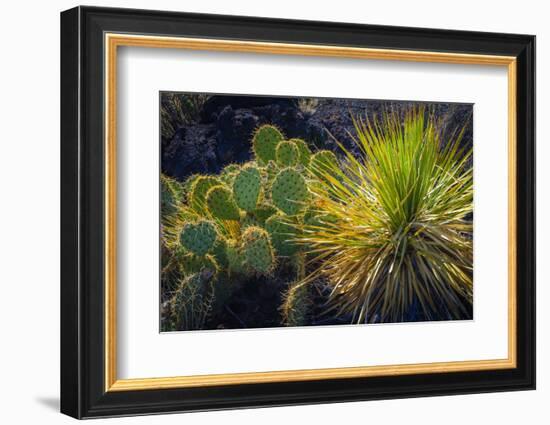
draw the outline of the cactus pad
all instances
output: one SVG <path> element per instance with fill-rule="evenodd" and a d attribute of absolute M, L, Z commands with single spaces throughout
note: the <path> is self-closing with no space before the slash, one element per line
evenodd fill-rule
<path fill-rule="evenodd" d="M 280 170 L 275 161 L 269 161 L 265 167 L 266 168 L 264 168 L 267 181 L 268 184 L 272 184 L 271 183 L 274 179 Z"/>
<path fill-rule="evenodd" d="M 274 181 L 271 188 L 271 192 L 272 200 L 275 206 L 288 215 L 294 215 L 300 212 L 303 208 L 309 196 L 306 182 L 303 176 L 301 175 L 295 170 L 291 168 L 286 168 L 279 172 Z"/>
<path fill-rule="evenodd" d="M 240 220 L 240 215 L 239 210 L 233 199 L 231 191 L 222 185 L 211 187 L 209 190 L 206 197 L 206 201 L 209 212 L 216 218 L 227 220 Z"/>
<path fill-rule="evenodd" d="M 283 321 L 286 326 L 302 326 L 307 325 L 309 321 L 308 319 L 311 302 L 308 291 L 307 285 L 297 283 L 293 283 L 286 294 L 282 308 Z"/>
<path fill-rule="evenodd" d="M 276 151 L 276 160 L 278 165 L 282 167 L 290 167 L 294 166 L 298 163 L 299 155 L 299 151 L 297 145 L 292 141 L 281 141 L 278 145 Z"/>
<path fill-rule="evenodd" d="M 214 226 L 211 222 L 205 220 L 201 220 L 195 223 L 191 222 L 184 224 L 180 237 L 180 240 L 184 248 L 199 256 L 204 256 L 213 246 L 217 236 L 216 230 Z"/>
<path fill-rule="evenodd" d="M 277 255 L 286 256 L 292 256 L 299 250 L 299 246 L 293 241 L 298 235 L 298 229 L 294 224 L 290 223 L 282 215 L 272 215 L 266 222 L 266 229 L 270 235 L 273 246 L 275 248 Z"/>
<path fill-rule="evenodd" d="M 272 271 L 275 261 L 273 250 L 268 233 L 263 229 L 251 226 L 253 227 L 248 227 L 242 236 L 242 251 L 246 261 L 246 265 L 258 273 L 263 274 L 267 274 Z"/>
<path fill-rule="evenodd" d="M 176 192 L 170 183 L 169 179 L 162 175 L 161 176 L 161 211 L 163 216 L 168 215 L 174 214 L 177 210 L 177 194 Z"/>
<path fill-rule="evenodd" d="M 206 269 L 215 274 L 219 273 L 219 265 L 214 256 L 208 254 L 204 256 L 199 256 L 195 254 L 191 253 L 187 253 L 180 258 L 179 261 L 182 271 L 186 274 L 197 273 L 205 269 Z"/>
<path fill-rule="evenodd" d="M 234 179 L 240 170 L 240 166 L 236 164 L 229 164 L 223 169 L 219 177 L 221 181 L 230 187 L 232 186 Z"/>
<path fill-rule="evenodd" d="M 289 140 L 292 142 L 294 142 L 298 149 L 299 153 L 299 155 L 298 162 L 305 167 L 309 166 L 310 161 L 312 154 L 307 144 L 304 140 L 296 138 L 292 139 Z"/>
<path fill-rule="evenodd" d="M 174 330 L 194 330 L 203 329 L 211 309 L 214 275 L 206 270 L 205 271 L 192 274 L 182 280 L 172 299 L 170 301 L 170 314 L 171 328 Z"/>
<path fill-rule="evenodd" d="M 251 226 L 254 226 L 259 227 L 263 224 L 258 220 L 254 214 L 250 213 L 245 213 L 241 219 L 240 225 L 242 230 L 243 230 Z"/>
<path fill-rule="evenodd" d="M 207 210 L 206 199 L 207 191 L 213 187 L 222 184 L 217 178 L 210 176 L 203 176 L 201 175 L 196 178 L 192 184 L 191 189 L 189 196 L 189 206 L 195 211 L 200 214 L 206 214 Z"/>
<path fill-rule="evenodd" d="M 258 205 L 255 211 L 254 210 L 254 215 L 258 222 L 262 225 L 264 225 L 267 219 L 277 213 L 277 209 L 273 206 L 269 204 L 261 204 L 263 205 Z"/>
<path fill-rule="evenodd" d="M 282 134 L 275 126 L 269 125 L 263 125 L 257 129 L 254 135 L 252 143 L 253 143 L 253 148 L 256 158 L 267 164 L 271 160 L 276 160 L 276 149 L 279 142 L 284 138 Z"/>
<path fill-rule="evenodd" d="M 228 267 L 230 272 L 239 273 L 244 273 L 245 269 L 245 259 L 236 241 L 232 240 L 228 240 L 226 247 L 226 251 L 228 263 Z"/>
<path fill-rule="evenodd" d="M 225 269 L 228 267 L 227 246 L 227 240 L 222 237 L 218 237 L 215 242 L 213 246 L 211 251 L 216 263 L 221 267 Z"/>
<path fill-rule="evenodd" d="M 256 167 L 248 166 L 243 168 L 235 178 L 233 184 L 233 196 L 237 205 L 242 209 L 249 212 L 254 211 L 256 207 L 260 193 L 261 187 L 261 178 L 259 170 Z"/>

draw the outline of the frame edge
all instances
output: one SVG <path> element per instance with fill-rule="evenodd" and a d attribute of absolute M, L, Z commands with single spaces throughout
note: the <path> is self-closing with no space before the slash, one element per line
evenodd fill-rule
<path fill-rule="evenodd" d="M 62 165 L 61 176 L 62 210 L 61 249 L 62 258 L 61 291 L 62 311 L 61 322 L 62 337 L 61 350 L 62 371 L 61 412 L 77 418 L 84 418 L 189 411 L 214 410 L 233 408 L 325 403 L 374 399 L 445 395 L 535 389 L 535 335 L 534 284 L 535 280 L 534 235 L 535 224 L 534 163 L 534 106 L 534 36 L 500 34 L 521 62 L 517 80 L 524 78 L 522 93 L 516 101 L 525 109 L 517 123 L 525 126 L 524 131 L 517 130 L 521 158 L 518 164 L 518 184 L 526 191 L 522 198 L 528 204 L 519 212 L 527 222 L 522 225 L 518 216 L 518 230 L 525 232 L 523 242 L 527 245 L 518 254 L 518 262 L 526 269 L 518 275 L 527 281 L 518 310 L 524 335 L 517 343 L 518 349 L 523 342 L 519 355 L 520 367 L 509 373 L 496 373 L 483 384 L 464 388 L 457 385 L 461 378 L 457 375 L 451 384 L 437 384 L 436 377 L 426 376 L 426 380 L 436 384 L 432 390 L 422 389 L 412 380 L 406 393 L 392 387 L 379 394 L 374 394 L 345 391 L 339 396 L 328 396 L 332 383 L 327 381 L 323 394 L 316 394 L 304 388 L 302 396 L 288 398 L 294 384 L 279 384 L 283 392 L 277 397 L 277 390 L 259 389 L 257 395 L 247 396 L 242 389 L 215 388 L 206 392 L 199 389 L 184 394 L 174 390 L 136 392 L 128 391 L 105 393 L 98 390 L 97 380 L 104 380 L 103 374 L 97 377 L 99 362 L 91 361 L 93 341 L 88 343 L 88 338 L 96 338 L 97 331 L 90 319 L 97 308 L 96 304 L 88 306 L 84 293 L 93 282 L 89 282 L 92 271 L 87 267 L 80 268 L 80 259 L 87 264 L 87 217 L 81 222 L 80 213 L 86 214 L 84 197 L 88 196 L 92 179 L 87 173 L 98 171 L 95 163 L 87 164 L 84 150 L 95 140 L 88 133 L 88 108 L 96 108 L 95 101 L 90 98 L 91 106 L 86 104 L 84 93 L 90 91 L 80 73 L 89 71 L 92 79 L 94 68 L 94 48 L 88 47 L 98 31 L 105 29 L 103 20 L 108 14 L 112 18 L 125 17 L 132 21 L 150 13 L 174 20 L 178 17 L 184 19 L 218 16 L 214 15 L 195 15 L 173 12 L 143 11 L 135 16 L 136 10 L 87 7 L 78 7 L 62 13 L 61 36 L 62 63 L 61 106 L 61 149 Z M 260 18 L 231 16 L 224 16 L 225 20 L 241 18 L 250 23 L 264 21 Z M 212 392 L 228 391 L 225 400 L 216 400 Z M 271 23 L 299 24 L 305 21 L 266 20 Z M 473 38 L 476 33 L 460 31 L 466 37 Z M 88 62 L 83 50 L 92 55 Z M 324 27 L 339 24 L 324 22 Z M 440 30 L 441 34 L 448 34 L 451 30 Z M 91 143 L 84 145 L 81 136 Z M 85 165 L 84 172 L 80 164 L 81 159 Z M 349 30 L 353 24 L 343 24 Z M 359 26 L 373 30 L 372 26 Z M 409 378 L 403 377 L 403 381 L 409 382 Z"/>
<path fill-rule="evenodd" d="M 60 412 L 78 419 L 82 417 L 82 400 L 80 371 L 81 347 L 79 342 L 81 333 L 79 328 L 80 320 L 79 238 L 79 190 L 80 96 L 80 8 L 76 7 L 60 13 L 60 46 L 61 52 L 60 67 L 61 71 L 60 94 L 60 114 L 61 118 L 60 129 L 60 156 L 61 168 L 60 172 L 61 210 L 60 236 L 61 242 L 61 274 L 60 301 L 61 305 L 60 322 L 61 333 L 60 344 Z"/>

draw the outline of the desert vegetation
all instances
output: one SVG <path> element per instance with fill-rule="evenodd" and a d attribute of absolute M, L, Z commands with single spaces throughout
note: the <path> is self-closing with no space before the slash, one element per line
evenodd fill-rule
<path fill-rule="evenodd" d="M 216 174 L 192 174 L 182 181 L 161 174 L 161 289 L 162 297 L 161 326 L 163 331 L 224 328 L 224 317 L 231 316 L 231 327 L 294 326 L 345 323 L 394 322 L 412 320 L 446 320 L 471 318 L 472 292 L 472 217 L 473 197 L 472 148 L 461 144 L 464 127 L 445 135 L 440 129 L 440 121 L 429 108 L 410 107 L 405 110 L 388 111 L 373 120 L 360 116 L 354 116 L 353 147 L 347 147 L 338 142 L 335 151 L 317 148 L 307 140 L 287 137 L 282 129 L 270 124 L 259 125 L 243 143 L 249 143 L 252 155 L 249 161 L 227 164 Z M 267 296 L 277 307 L 266 320 L 249 321 L 231 307 L 244 292 L 253 305 L 257 294 L 257 305 L 248 309 L 248 315 L 267 316 L 263 303 Z"/>

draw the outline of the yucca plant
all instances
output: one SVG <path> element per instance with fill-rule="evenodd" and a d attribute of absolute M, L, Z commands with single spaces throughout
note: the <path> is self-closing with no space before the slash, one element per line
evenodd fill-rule
<path fill-rule="evenodd" d="M 460 147 L 464 128 L 459 128 L 444 141 L 433 112 L 422 108 L 414 108 L 406 111 L 386 113 L 378 120 L 354 119 L 356 156 L 342 145 L 340 163 L 325 161 L 313 171 L 319 181 L 311 187 L 318 219 L 305 224 L 300 242 L 307 246 L 314 270 L 303 283 L 323 278 L 332 286 L 327 307 L 338 315 L 350 313 L 355 323 L 404 321 L 416 310 L 425 320 L 471 318 L 472 288 L 472 229 L 473 196 L 472 147 Z"/>

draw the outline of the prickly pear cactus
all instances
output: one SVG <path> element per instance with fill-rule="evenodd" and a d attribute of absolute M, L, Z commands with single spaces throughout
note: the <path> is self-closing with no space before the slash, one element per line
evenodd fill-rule
<path fill-rule="evenodd" d="M 271 184 L 280 170 L 275 161 L 269 161 L 265 167 L 264 168 L 265 178 L 265 182 L 269 185 Z"/>
<path fill-rule="evenodd" d="M 228 240 L 226 248 L 226 252 L 228 263 L 228 268 L 230 272 L 240 274 L 245 272 L 245 258 L 240 249 L 238 243 L 234 240 Z"/>
<path fill-rule="evenodd" d="M 193 210 L 202 215 L 206 215 L 207 211 L 206 196 L 209 190 L 210 189 L 215 186 L 221 185 L 221 183 L 217 178 L 210 176 L 204 176 L 200 175 L 202 176 L 197 177 L 192 184 L 190 193 L 189 194 L 189 205 Z"/>
<path fill-rule="evenodd" d="M 284 167 L 290 167 L 294 166 L 298 163 L 299 155 L 299 151 L 297 145 L 292 141 L 281 141 L 278 145 L 276 151 L 276 161 L 279 166 Z"/>
<path fill-rule="evenodd" d="M 242 250 L 247 266 L 249 267 L 259 274 L 267 274 L 271 272 L 274 266 L 275 260 L 273 250 L 268 233 L 262 228 L 252 226 L 247 228 L 242 237 Z"/>
<path fill-rule="evenodd" d="M 283 305 L 281 309 L 283 318 L 283 324 L 287 326 L 303 326 L 309 324 L 309 312 L 311 304 L 311 299 L 310 301 L 307 284 L 293 283 L 289 288 L 285 296 Z"/>
<path fill-rule="evenodd" d="M 176 192 L 170 183 L 169 179 L 163 175 L 161 175 L 161 207 L 162 215 L 165 216 L 174 214 L 177 210 L 177 205 L 178 201 Z"/>
<path fill-rule="evenodd" d="M 299 213 L 304 208 L 305 204 L 309 197 L 309 194 L 306 181 L 302 175 L 294 169 L 290 168 L 287 168 L 280 171 L 273 183 L 271 189 L 271 197 L 275 206 L 288 215 L 294 215 Z"/>
<path fill-rule="evenodd" d="M 169 314 L 172 330 L 194 330 L 203 329 L 211 309 L 213 291 L 212 286 L 214 276 L 210 271 L 205 269 L 201 272 L 192 274 L 182 280 L 179 286 L 169 304 Z"/>
<path fill-rule="evenodd" d="M 299 232 L 297 226 L 288 222 L 286 218 L 279 214 L 270 217 L 265 223 L 266 229 L 270 235 L 272 243 L 278 256 L 292 256 L 299 250 L 299 246 L 292 240 L 298 236 Z"/>
<path fill-rule="evenodd" d="M 209 212 L 216 218 L 227 220 L 234 220 L 238 221 L 240 218 L 239 210 L 233 198 L 232 193 L 229 189 L 220 185 L 210 188 L 206 197 L 206 201 Z"/>
<path fill-rule="evenodd" d="M 236 164 L 229 164 L 222 170 L 219 176 L 219 178 L 223 183 L 229 187 L 231 187 L 233 183 L 234 179 L 238 173 L 240 169 L 240 166 Z"/>
<path fill-rule="evenodd" d="M 271 160 L 276 160 L 276 149 L 279 142 L 284 138 L 282 134 L 275 126 L 269 125 L 263 125 L 257 129 L 253 137 L 252 144 L 253 142 L 253 150 L 257 159 L 261 160 L 266 164 Z"/>
<path fill-rule="evenodd" d="M 213 246 L 217 236 L 216 228 L 212 222 L 205 220 L 201 220 L 197 222 L 189 222 L 184 225 L 181 233 L 180 240 L 184 248 L 199 256 L 204 256 Z"/>
<path fill-rule="evenodd" d="M 217 264 L 218 264 L 220 268 L 227 269 L 228 265 L 227 248 L 227 242 L 225 238 L 218 236 L 211 250 L 212 256 Z"/>
<path fill-rule="evenodd" d="M 261 178 L 259 170 L 255 167 L 251 166 L 246 166 L 237 174 L 233 182 L 233 196 L 237 205 L 242 209 L 248 212 L 251 212 L 255 210 L 260 195 L 261 185 Z"/>
<path fill-rule="evenodd" d="M 253 214 L 257 220 L 262 226 L 265 224 L 267 219 L 277 213 L 277 209 L 273 206 L 267 203 L 265 204 L 258 205 L 256 209 Z"/>
<path fill-rule="evenodd" d="M 262 224 L 256 217 L 253 213 L 247 213 L 242 216 L 240 223 L 241 229 L 243 231 L 247 228 L 252 226 L 256 227 L 260 227 L 263 225 Z"/>
<path fill-rule="evenodd" d="M 305 167 L 309 166 L 310 161 L 312 154 L 312 153 L 307 144 L 304 140 L 297 138 L 292 138 L 294 139 L 290 139 L 290 141 L 295 143 L 296 147 L 298 148 L 299 156 L 298 162 Z"/>
<path fill-rule="evenodd" d="M 187 274 L 197 273 L 205 269 L 209 269 L 212 273 L 217 274 L 220 268 L 214 256 L 207 254 L 203 256 L 200 256 L 190 252 L 184 255 L 180 259 L 180 264 L 183 271 Z"/>

